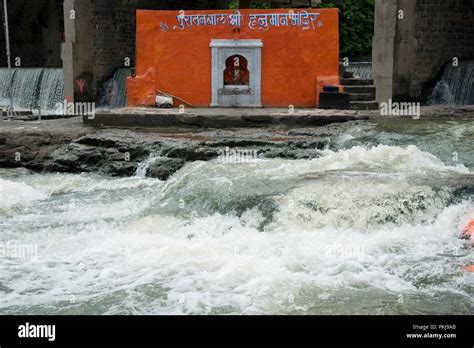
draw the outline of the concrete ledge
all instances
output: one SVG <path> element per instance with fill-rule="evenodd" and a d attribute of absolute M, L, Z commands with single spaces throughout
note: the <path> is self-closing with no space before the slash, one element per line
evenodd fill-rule
<path fill-rule="evenodd" d="M 315 126 L 322 126 L 333 123 L 339 123 L 356 120 L 364 120 L 369 118 L 368 114 L 360 113 L 355 111 L 337 110 L 303 109 L 298 109 L 291 113 L 286 109 L 218 109 L 214 108 L 204 109 L 187 109 L 181 114 L 179 109 L 130 108 L 129 108 L 122 109 L 98 111 L 93 119 L 87 116 L 82 117 L 84 124 L 93 126 L 137 128 L 160 127 L 230 128 L 260 127 L 275 126 L 300 126 L 304 125 Z"/>

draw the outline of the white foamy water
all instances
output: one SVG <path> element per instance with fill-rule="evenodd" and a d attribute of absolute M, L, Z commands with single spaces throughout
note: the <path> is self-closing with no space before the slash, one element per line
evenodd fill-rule
<path fill-rule="evenodd" d="M 35 201 L 45 199 L 47 198 L 47 195 L 43 192 L 23 183 L 19 183 L 7 180 L 0 179 L 0 211 L 9 209 L 15 207 L 30 205 Z"/>
<path fill-rule="evenodd" d="M 347 67 L 345 69 L 346 71 L 351 72 L 353 73 L 355 78 L 368 79 L 372 79 L 373 77 L 372 67 L 372 63 L 368 62 L 364 63 L 365 62 L 354 62 L 356 63 L 352 63 Z"/>
<path fill-rule="evenodd" d="M 463 266 L 474 262 L 473 253 L 467 242 L 459 238 L 460 231 L 474 210 L 472 196 L 458 193 L 472 186 L 473 173 L 463 165 L 448 166 L 436 157 L 415 147 L 378 146 L 370 148 L 357 146 L 347 150 L 322 152 L 322 157 L 311 161 L 263 160 L 253 163 L 196 162 L 186 165 L 167 182 L 141 177 L 114 179 L 95 175 L 39 174 L 20 174 L 1 180 L 2 202 L 0 245 L 6 251 L 34 244 L 38 249 L 37 257 L 14 257 L 6 252 L 0 259 L 0 314 L 200 314 L 223 313 L 246 314 L 294 313 L 333 314 L 381 314 L 472 313 L 473 275 L 464 271 Z"/>

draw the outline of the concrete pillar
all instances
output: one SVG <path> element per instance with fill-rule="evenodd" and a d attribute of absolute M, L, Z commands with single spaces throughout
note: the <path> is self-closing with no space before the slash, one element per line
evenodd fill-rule
<path fill-rule="evenodd" d="M 94 101 L 93 92 L 94 88 L 92 76 L 93 58 L 91 46 L 92 42 L 92 27 L 91 0 L 64 0 L 64 13 L 65 41 L 62 45 L 62 54 L 64 74 L 65 92 L 65 97 L 73 101 Z"/>
<path fill-rule="evenodd" d="M 403 11 L 403 18 L 397 20 L 397 25 L 394 50 L 393 87 L 393 100 L 409 100 L 411 94 L 411 81 L 415 72 L 415 57 L 416 41 L 415 37 L 416 1 L 410 0 L 398 0 L 398 11 Z"/>
<path fill-rule="evenodd" d="M 65 0 L 63 5 L 64 19 L 65 41 L 61 46 L 61 58 L 63 62 L 64 84 L 64 94 L 65 98 L 73 102 L 74 100 L 74 80 L 73 57 L 73 44 L 75 41 L 75 35 L 74 22 L 69 18 L 70 14 L 70 11 L 74 10 L 74 0 Z"/>
<path fill-rule="evenodd" d="M 393 95 L 394 55 L 398 4 L 398 0 L 379 0 L 375 2 L 375 17 L 374 30 L 372 58 L 373 62 L 373 75 L 376 88 L 376 100 L 379 102 L 387 102 Z"/>
<path fill-rule="evenodd" d="M 373 70 L 374 82 L 377 88 L 376 99 L 379 102 L 386 102 L 390 99 L 396 100 L 403 99 L 409 99 L 411 80 L 414 72 L 416 43 L 415 36 L 416 1 L 410 0 L 379 0 L 375 2 L 375 19 L 373 45 Z"/>
<path fill-rule="evenodd" d="M 60 40 L 59 31 L 60 33 L 59 24 L 59 17 L 57 8 L 55 0 L 48 0 L 46 9 L 45 18 L 47 22 L 47 27 L 42 27 L 43 53 L 42 55 L 45 57 L 45 61 L 44 65 L 47 67 L 56 67 L 61 66 L 60 55 Z"/>

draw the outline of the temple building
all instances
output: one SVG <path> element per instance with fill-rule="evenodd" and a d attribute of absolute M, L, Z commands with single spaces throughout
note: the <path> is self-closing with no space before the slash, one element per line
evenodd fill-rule
<path fill-rule="evenodd" d="M 137 11 L 137 33 L 136 76 L 129 78 L 127 85 L 128 106 L 154 106 L 156 94 L 175 96 L 175 107 L 181 104 L 202 107 L 287 107 L 291 105 L 298 107 L 317 107 L 318 97 L 323 85 L 339 85 L 339 42 L 337 9 L 253 10 L 184 11 Z"/>

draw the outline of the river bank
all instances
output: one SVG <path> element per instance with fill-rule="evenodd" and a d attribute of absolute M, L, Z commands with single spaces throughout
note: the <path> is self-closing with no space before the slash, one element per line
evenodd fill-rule
<path fill-rule="evenodd" d="M 409 119 L 374 119 L 334 124 L 321 127 L 226 129 L 102 129 L 83 127 L 79 120 L 68 120 L 68 136 L 63 136 L 60 123 L 14 124 L 2 129 L 4 148 L 22 153 L 25 160 L 6 164 L 34 169 L 12 168 L 0 169 L 0 246 L 6 255 L 0 259 L 0 314 L 406 314 L 472 314 L 472 275 L 464 267 L 474 264 L 471 242 L 460 238 L 462 229 L 472 219 L 474 190 L 474 123 L 470 117 L 455 117 Z"/>
<path fill-rule="evenodd" d="M 190 125 L 177 127 L 131 128 L 96 127 L 83 124 L 81 117 L 64 119 L 37 121 L 4 121 L 0 130 L 0 167 L 5 168 L 21 167 L 40 172 L 87 173 L 100 173 L 115 176 L 132 176 L 140 169 L 140 164 L 147 160 L 145 175 L 162 179 L 166 179 L 188 162 L 219 159 L 228 161 L 231 155 L 234 161 L 242 160 L 237 156 L 253 154 L 255 158 L 309 159 L 318 157 L 319 150 L 335 148 L 335 138 L 372 125 L 391 125 L 403 124 L 415 126 L 436 119 L 459 121 L 474 119 L 474 107 L 466 107 L 424 107 L 421 119 L 415 120 L 408 118 L 381 118 L 372 112 L 346 112 L 346 116 L 352 116 L 354 120 L 340 119 L 318 127 L 294 124 L 291 126 L 275 123 L 271 126 L 217 129 L 209 128 L 197 128 Z M 320 110 L 318 115 L 323 118 L 330 114 L 328 110 Z"/>
<path fill-rule="evenodd" d="M 223 131 L 217 130 L 202 130 L 181 128 L 151 129 L 102 129 L 82 125 L 80 117 L 66 120 L 57 120 L 37 122 L 13 122 L 6 127 L 0 129 L 0 167 L 7 168 L 22 167 L 36 171 L 77 173 L 84 172 L 95 172 L 117 176 L 130 176 L 135 174 L 141 162 L 150 159 L 151 168 L 147 175 L 165 178 L 183 166 L 186 162 L 211 160 L 226 155 L 226 149 L 246 149 L 250 151 L 258 151 L 259 155 L 268 158 L 289 158 L 298 159 L 315 157 L 314 151 L 327 146 L 326 132 L 319 134 L 316 130 L 240 129 Z"/>

